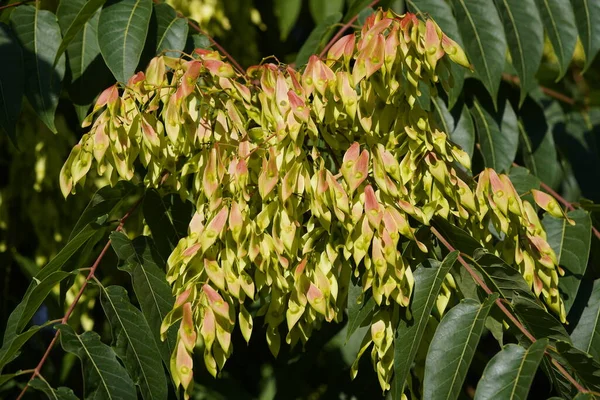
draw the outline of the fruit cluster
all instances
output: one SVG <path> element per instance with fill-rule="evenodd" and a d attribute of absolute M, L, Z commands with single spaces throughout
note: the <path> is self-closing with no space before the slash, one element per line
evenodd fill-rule
<path fill-rule="evenodd" d="M 74 148 L 61 173 L 61 187 L 66 197 L 83 180 L 95 161 L 99 174 L 109 176 L 111 181 L 132 180 L 140 170 L 145 185 L 178 192 L 197 206 L 187 236 L 180 241 L 168 260 L 167 277 L 177 298 L 173 311 L 163 320 L 163 333 L 176 322 L 180 328 L 171 368 L 176 383 L 190 392 L 192 384 L 192 353 L 201 336 L 203 343 L 206 368 L 215 376 L 232 352 L 231 335 L 236 325 L 248 341 L 254 325 L 249 304 L 261 306 L 255 316 L 264 316 L 267 343 L 276 356 L 283 338 L 288 344 L 305 343 L 323 321 L 341 321 L 347 307 L 349 287 L 353 281 L 378 304 L 359 356 L 372 344 L 371 356 L 383 390 L 388 390 L 393 372 L 394 332 L 402 308 L 409 307 L 413 283 L 412 272 L 434 241 L 418 239 L 434 218 L 443 218 L 467 231 L 487 249 L 519 268 L 537 295 L 564 321 L 565 313 L 557 288 L 559 267 L 533 205 L 519 197 L 508 177 L 486 168 L 475 181 L 469 177 L 470 158 L 438 128 L 423 102 L 435 97 L 438 83 L 445 89 L 452 85 L 451 61 L 469 67 L 463 51 L 431 20 L 421 21 L 413 14 L 398 15 L 380 10 L 368 18 L 361 31 L 338 39 L 323 60 L 313 55 L 302 72 L 283 65 L 265 64 L 249 68 L 242 77 L 216 52 L 198 49 L 190 59 L 155 57 L 146 70 L 133 76 L 121 91 L 116 85 L 104 91 L 85 124 L 93 126 Z M 553 215 L 563 215 L 555 200 L 541 192 L 533 192 L 537 204 Z M 437 309 L 443 313 L 454 282 L 448 274 Z M 499 235 L 489 233 L 491 224 Z"/>

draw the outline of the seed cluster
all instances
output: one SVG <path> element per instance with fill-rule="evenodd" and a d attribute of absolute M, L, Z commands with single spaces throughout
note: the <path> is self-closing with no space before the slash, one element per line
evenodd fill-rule
<path fill-rule="evenodd" d="M 338 39 L 323 60 L 313 55 L 302 72 L 282 65 L 264 64 L 250 68 L 242 77 L 216 52 L 197 49 L 192 59 L 156 57 L 121 90 L 114 86 L 104 91 L 85 124 L 93 126 L 74 148 L 61 173 L 61 187 L 66 197 L 83 180 L 95 161 L 98 172 L 113 181 L 134 179 L 136 162 L 141 163 L 144 185 L 178 192 L 197 206 L 187 234 L 169 257 L 167 276 L 177 300 L 173 309 L 163 322 L 162 332 L 179 323 L 178 341 L 170 369 L 177 385 L 182 385 L 189 396 L 193 381 L 191 355 L 200 337 L 204 344 L 204 363 L 215 377 L 232 353 L 231 335 L 236 325 L 248 341 L 253 329 L 252 303 L 260 307 L 255 316 L 264 316 L 267 343 L 276 356 L 283 340 L 292 346 L 306 342 L 323 321 L 342 321 L 352 281 L 362 287 L 363 295 L 373 297 L 377 305 L 358 357 L 372 345 L 371 357 L 383 391 L 389 389 L 393 371 L 394 338 L 400 310 L 409 307 L 414 282 L 412 272 L 434 241 L 419 239 L 417 229 L 429 226 L 433 217 L 443 218 L 467 231 L 486 248 L 520 270 L 531 287 L 563 321 L 566 315 L 557 288 L 559 267 L 533 205 L 519 197 L 508 177 L 486 168 L 475 180 L 469 178 L 470 158 L 433 123 L 433 117 L 422 103 L 425 91 L 434 98 L 438 82 L 444 88 L 451 86 L 450 61 L 469 66 L 463 51 L 431 20 L 421 21 L 414 15 L 379 11 L 368 18 L 361 31 Z M 551 196 L 533 191 L 536 203 L 554 216 L 563 212 Z M 455 283 L 448 274 L 437 307 L 443 313 Z M 501 237 L 489 233 L 491 224 Z"/>

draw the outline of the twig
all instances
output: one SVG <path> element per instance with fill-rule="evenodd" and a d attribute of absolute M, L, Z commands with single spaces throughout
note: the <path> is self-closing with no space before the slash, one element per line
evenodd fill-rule
<path fill-rule="evenodd" d="M 85 280 L 67 311 L 59 322 L 65 325 L 73 312 L 85 289 L 91 279 L 95 278 L 94 274 L 97 268 L 110 247 L 112 241 L 109 239 L 101 252 L 93 264 Z M 37 376 L 41 376 L 40 372 L 50 353 L 58 340 L 60 334 L 60 330 L 57 330 L 53 339 L 50 343 L 41 359 L 35 368 L 28 382 L 30 382 Z M 143 198 L 143 197 L 138 200 L 120 220 L 118 225 L 114 232 L 118 232 L 122 230 L 125 222 L 139 205 Z M 17 398 L 17 400 L 22 399 L 30 384 L 26 384 Z"/>
<path fill-rule="evenodd" d="M 552 89 L 542 86 L 540 86 L 541 91 L 550 97 L 551 97 L 563 102 L 571 105 L 575 105 L 577 103 L 574 99 Z M 502 77 L 505 81 L 507 81 L 520 86 L 520 79 L 516 76 L 511 75 L 503 72 Z"/>
<path fill-rule="evenodd" d="M 507 309 L 502 300 L 498 298 L 495 303 L 500 309 L 513 323 L 532 343 L 536 341 L 535 337 L 530 333 L 520 321 Z M 550 357 L 553 363 L 561 374 L 580 392 L 585 393 L 590 392 L 580 384 L 552 357 L 550 353 L 546 352 L 546 355 Z M 459 253 L 458 260 L 472 277 L 477 284 L 489 295 L 493 293 L 491 289 L 487 286 L 480 276 L 476 274 L 473 270 Z M 431 227 L 432 232 L 449 251 L 454 251 L 455 249 L 441 234 L 435 227 Z"/>
<path fill-rule="evenodd" d="M 186 20 L 191 28 L 202 34 L 208 38 L 209 40 L 217 49 L 220 52 L 231 62 L 241 75 L 246 76 L 245 70 L 241 66 L 234 57 L 229 54 L 216 40 L 209 35 L 195 23 L 191 20 L 178 11 L 175 11 L 178 17 Z M 153 0 L 154 3 L 159 4 L 161 3 L 160 0 Z"/>
<path fill-rule="evenodd" d="M 321 58 L 325 56 L 327 52 L 333 45 L 343 34 L 348 28 L 352 26 L 355 21 L 357 20 L 359 15 L 357 14 L 346 23 L 342 27 L 327 44 L 318 56 Z M 375 0 L 366 7 L 366 8 L 375 6 L 380 0 Z"/>
<path fill-rule="evenodd" d="M 32 2 L 37 1 L 35 0 L 26 0 L 22 1 L 10 4 L 4 6 L 0 6 L 0 11 L 1 11 L 8 8 L 14 7 Z"/>

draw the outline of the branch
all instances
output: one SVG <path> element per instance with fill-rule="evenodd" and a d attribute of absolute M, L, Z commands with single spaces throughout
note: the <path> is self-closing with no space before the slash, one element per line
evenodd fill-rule
<path fill-rule="evenodd" d="M 574 105 L 577 103 L 574 99 L 567 96 L 561 93 L 546 87 L 540 86 L 541 91 L 550 97 L 551 97 L 570 105 Z M 502 73 L 502 78 L 506 81 L 510 82 L 516 85 L 520 85 L 520 81 L 518 77 L 506 73 Z"/>
<path fill-rule="evenodd" d="M 540 180 L 540 185 L 542 189 L 551 195 L 555 198 L 561 203 L 570 211 L 577 209 L 573 205 L 561 196 L 549 186 Z M 600 232 L 592 224 L 592 230 L 595 236 L 600 240 Z M 513 162 L 512 166 L 519 167 L 519 165 Z"/>
<path fill-rule="evenodd" d="M 520 321 L 506 308 L 501 299 L 497 298 L 494 302 L 506 316 L 532 343 L 536 341 L 535 337 L 530 333 Z M 563 376 L 581 393 L 588 393 L 589 391 L 576 381 L 564 368 L 560 363 L 554 359 L 550 353 L 546 352 L 544 353 L 551 358 L 552 362 Z M 464 259 L 460 253 L 457 258 L 462 265 L 472 277 L 479 286 L 489 295 L 493 293 L 491 289 L 487 286 L 480 276 L 476 274 L 469 264 Z M 449 251 L 453 251 L 456 250 L 440 233 L 435 227 L 431 227 L 432 232 Z"/>
<path fill-rule="evenodd" d="M 176 9 L 176 15 L 181 18 L 187 21 L 189 26 L 193 29 L 207 37 L 212 44 L 216 47 L 218 51 L 225 55 L 227 59 L 231 62 L 241 75 L 246 76 L 245 70 L 241 66 L 234 57 L 229 54 L 216 40 L 209 35 L 195 23 L 191 20 L 178 11 Z M 161 4 L 160 0 L 152 0 L 156 4 Z"/>
<path fill-rule="evenodd" d="M 14 7 L 32 2 L 37 0 L 23 0 L 25 1 L 21 1 L 3 6 L 0 7 L 0 11 L 13 7 Z"/>
<path fill-rule="evenodd" d="M 346 23 L 342 27 L 327 44 L 318 56 L 323 59 L 327 52 L 333 45 L 343 34 L 349 27 L 351 27 L 358 17 L 358 13 Z M 380 0 L 375 0 L 366 7 L 366 8 L 375 6 Z"/>
<path fill-rule="evenodd" d="M 85 281 L 82 285 L 70 306 L 60 321 L 61 324 L 66 324 L 68 321 L 90 280 L 95 278 L 94 274 L 95 274 L 97 268 L 110 247 L 112 241 L 109 239 L 101 252 L 91 267 Z M 36 376 L 40 376 L 41 369 L 45 363 L 51 351 L 58 340 L 60 334 L 60 330 L 57 330 L 53 339 L 50 343 L 41 359 L 33 371 L 28 383 L 25 385 L 17 399 L 18 400 L 22 399 L 28 388 L 30 383 Z M 139 205 L 144 197 L 142 197 L 135 203 L 119 221 L 119 224 L 113 232 L 118 232 L 122 230 L 125 222 Z"/>

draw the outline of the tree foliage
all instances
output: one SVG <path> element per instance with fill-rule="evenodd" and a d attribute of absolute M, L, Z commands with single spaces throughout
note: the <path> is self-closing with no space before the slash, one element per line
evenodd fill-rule
<path fill-rule="evenodd" d="M 5 175 L 0 192 L 0 256 L 6 266 L 0 358 L 0 391 L 8 397 L 45 395 L 51 398 L 311 398 L 388 396 L 394 399 L 572 397 L 600 396 L 597 326 L 598 304 L 596 259 L 600 165 L 595 137 L 599 120 L 600 7 L 592 0 L 555 0 L 255 1 L 50 0 L 35 2 L 10 1 L 0 7 L 0 54 L 10 61 L 0 66 L 0 126 Z"/>

